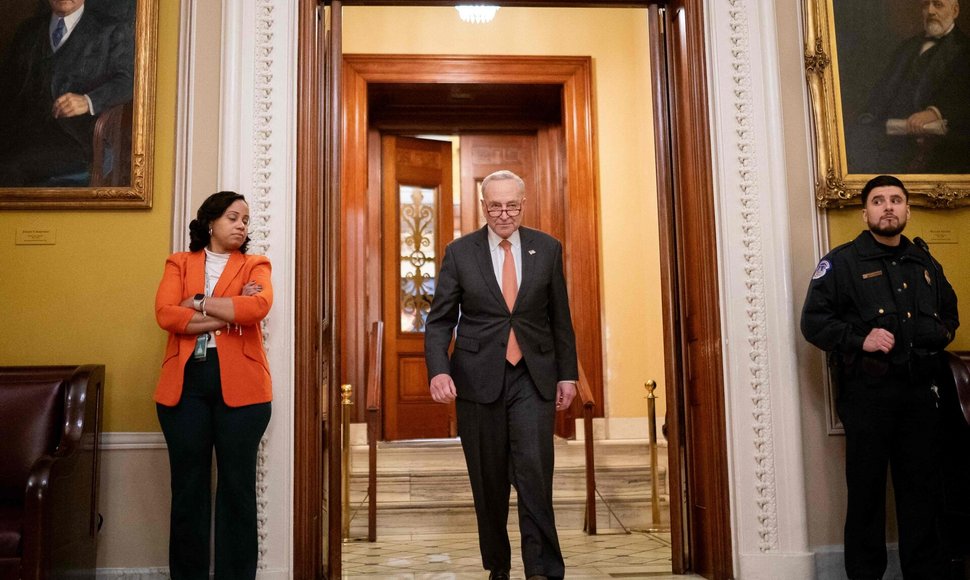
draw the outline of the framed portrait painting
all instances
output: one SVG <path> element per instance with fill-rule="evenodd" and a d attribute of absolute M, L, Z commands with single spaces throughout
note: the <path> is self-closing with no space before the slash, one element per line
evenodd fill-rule
<path fill-rule="evenodd" d="M 815 194 L 818 207 L 837 207 L 859 203 L 860 188 L 872 177 L 883 173 L 899 176 L 909 187 L 913 204 L 941 208 L 970 205 L 970 13 L 961 13 L 958 0 L 806 0 L 806 48 L 805 63 L 813 113 L 817 177 Z"/>
<path fill-rule="evenodd" d="M 152 198 L 154 107 L 158 0 L 4 0 L 4 17 L 0 22 L 0 209 L 110 209 L 151 208 Z"/>

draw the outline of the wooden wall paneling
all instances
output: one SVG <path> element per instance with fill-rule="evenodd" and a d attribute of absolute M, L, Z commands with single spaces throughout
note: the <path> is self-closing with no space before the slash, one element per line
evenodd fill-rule
<path fill-rule="evenodd" d="M 555 192 L 560 191 L 564 192 L 565 188 L 563 163 L 565 155 L 561 125 L 543 127 L 537 131 L 537 165 L 539 173 L 536 177 L 538 191 Z M 540 229 L 554 235 L 560 239 L 565 239 L 565 195 L 547 195 L 542 198 L 539 207 L 540 219 Z"/>
<path fill-rule="evenodd" d="M 340 210 L 342 230 L 341 259 L 340 317 L 342 323 L 341 382 L 353 385 L 352 399 L 355 403 L 353 410 L 353 421 L 364 421 L 364 407 L 356 402 L 363 401 L 366 358 L 366 332 L 369 325 L 366 295 L 367 288 L 368 210 L 368 166 L 360 164 L 360 159 L 368 159 L 367 109 L 346 109 L 342 121 L 343 139 L 342 176 L 340 187 Z M 366 101 L 367 83 L 341 65 L 343 83 L 342 94 L 343 103 L 363 97 Z"/>
<path fill-rule="evenodd" d="M 462 197 L 462 233 L 470 233 L 480 228 L 480 219 L 482 214 L 479 201 L 478 183 L 492 172 L 504 169 L 512 171 L 521 177 L 525 183 L 527 201 L 523 215 L 523 226 L 541 229 L 542 209 L 541 200 L 552 195 L 551 191 L 540 188 L 535 175 L 537 166 L 536 147 L 536 136 L 532 134 L 511 134 L 507 132 L 480 134 L 462 134 L 460 140 L 460 153 Z"/>
<path fill-rule="evenodd" d="M 540 218 L 539 228 L 561 240 L 566 240 L 566 199 L 567 195 L 564 174 L 565 146 L 562 125 L 542 127 L 537 133 L 537 164 L 539 172 L 536 178 L 538 191 L 561 192 L 561 195 L 545 195 L 538 201 Z M 582 417 L 582 403 L 578 402 L 564 412 L 557 413 L 555 431 L 558 436 L 570 438 L 575 437 L 576 425 L 575 419 Z M 594 394 L 594 416 L 604 417 L 604 391 L 601 378 L 599 380 L 598 397 Z M 575 315 L 576 294 L 570 293 L 574 298 L 570 303 Z M 578 345 L 580 361 L 587 360 Z M 585 330 L 578 327 L 577 332 L 581 335 Z M 588 292 L 595 292 L 596 288 L 590 288 Z M 598 303 L 595 310 L 601 310 Z"/>
<path fill-rule="evenodd" d="M 563 239 L 568 290 L 572 299 L 570 303 L 574 325 L 579 330 L 576 337 L 578 356 L 591 383 L 598 414 L 603 412 L 604 398 L 601 316 L 600 266 L 599 261 L 599 207 L 595 171 L 597 166 L 595 155 L 591 61 L 586 59 L 577 65 L 578 70 L 563 82 L 563 128 L 566 154 L 565 191 L 565 235 Z M 572 417 L 582 417 L 581 401 L 575 399 L 569 412 Z"/>

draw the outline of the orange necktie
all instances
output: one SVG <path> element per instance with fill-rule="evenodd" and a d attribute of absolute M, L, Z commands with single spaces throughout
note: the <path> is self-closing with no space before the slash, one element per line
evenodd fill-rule
<path fill-rule="evenodd" d="M 511 249 L 511 244 L 506 238 L 499 243 L 505 254 L 502 273 L 502 293 L 510 312 L 513 308 L 518 290 L 516 272 L 514 259 Z M 517 364 L 522 358 L 522 353 L 514 333 L 514 330 L 510 329 L 506 357 L 507 361 L 513 365 Z"/>

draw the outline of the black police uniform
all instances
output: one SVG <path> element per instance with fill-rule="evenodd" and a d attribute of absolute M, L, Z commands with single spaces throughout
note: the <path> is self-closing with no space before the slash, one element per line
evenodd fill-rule
<path fill-rule="evenodd" d="M 886 568 L 885 521 L 885 497 L 887 466 L 891 465 L 899 532 L 900 558 L 905 579 L 945 579 L 946 564 L 940 532 L 941 481 L 938 454 L 938 398 L 933 383 L 941 360 L 939 353 L 950 343 L 959 324 L 956 297 L 940 266 L 925 249 L 902 237 L 898 247 L 880 245 L 869 231 L 863 231 L 855 240 L 834 249 L 820 261 L 812 279 L 802 314 L 801 331 L 807 340 L 827 353 L 838 390 L 837 409 L 846 433 L 846 475 L 848 495 L 845 531 L 845 563 L 849 579 L 881 578 Z M 864 339 L 873 328 L 883 328 L 894 334 L 894 348 L 888 353 L 862 351 Z"/>

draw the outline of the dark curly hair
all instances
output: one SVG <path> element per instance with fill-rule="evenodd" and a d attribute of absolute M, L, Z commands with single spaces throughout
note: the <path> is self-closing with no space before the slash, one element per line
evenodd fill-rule
<path fill-rule="evenodd" d="M 241 200 L 247 203 L 244 196 L 232 191 L 222 191 L 211 195 L 202 203 L 197 212 L 197 218 L 191 221 L 189 225 L 190 241 L 190 251 L 194 252 L 199 251 L 208 246 L 211 240 L 210 227 L 211 222 L 222 216 L 230 205 L 236 201 Z M 242 254 L 246 253 L 250 239 L 247 234 L 246 239 L 239 249 Z"/>
<path fill-rule="evenodd" d="M 877 187 L 891 186 L 900 188 L 903 192 L 907 202 L 909 198 L 909 193 L 901 180 L 893 176 L 887 175 L 879 175 L 869 180 L 865 185 L 861 193 L 861 200 L 864 207 L 866 205 L 870 192 Z"/>

